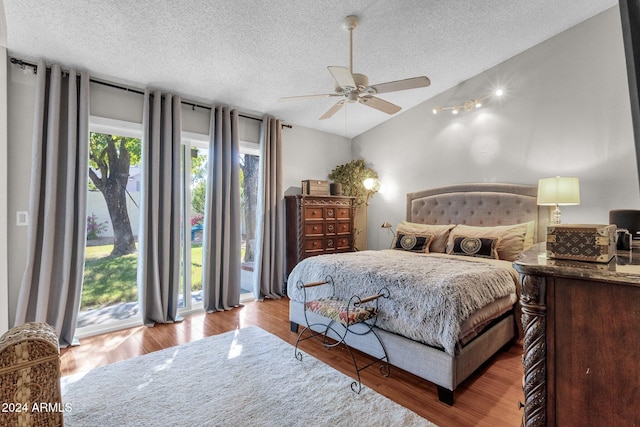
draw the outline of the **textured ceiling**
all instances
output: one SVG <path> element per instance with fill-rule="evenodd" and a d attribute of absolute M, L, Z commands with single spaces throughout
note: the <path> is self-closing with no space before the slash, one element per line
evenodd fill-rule
<path fill-rule="evenodd" d="M 328 120 L 317 120 L 337 100 L 325 98 L 296 101 L 278 101 L 278 97 L 332 92 L 333 80 L 326 67 L 330 65 L 348 66 L 349 36 L 340 23 L 346 15 L 357 14 L 361 23 L 354 33 L 354 72 L 367 74 L 371 84 L 425 75 L 432 79 L 430 87 L 379 95 L 383 99 L 400 105 L 404 111 L 485 70 L 617 4 L 617 0 L 537 0 L 531 1 L 477 0 L 328 0 L 180 1 L 136 0 L 89 1 L 85 0 L 0 0 L 4 3 L 9 55 L 32 61 L 40 58 L 89 71 L 92 76 L 138 87 L 152 87 L 179 94 L 188 100 L 230 105 L 250 114 L 271 114 L 290 123 L 349 137 L 355 136 L 392 117 L 360 104 L 351 104 Z"/>

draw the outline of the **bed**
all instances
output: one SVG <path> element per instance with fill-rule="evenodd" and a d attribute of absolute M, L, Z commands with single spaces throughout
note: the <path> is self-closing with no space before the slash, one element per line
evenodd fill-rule
<path fill-rule="evenodd" d="M 376 329 L 388 353 L 391 365 L 401 368 L 437 385 L 439 400 L 450 405 L 454 404 L 454 389 L 499 350 L 505 348 L 521 335 L 518 276 L 510 265 L 522 250 L 545 239 L 550 207 L 536 205 L 537 187 L 517 184 L 479 183 L 453 185 L 410 193 L 406 196 L 406 220 L 397 226 L 393 249 L 318 256 L 305 259 L 292 270 L 287 281 L 287 292 L 290 299 L 290 320 L 292 332 L 306 324 L 303 298 L 297 284 L 313 282 L 330 276 L 336 285 L 336 292 L 345 295 L 366 292 L 382 285 L 389 286 L 391 297 L 382 303 Z M 352 335 L 347 340 L 349 345 L 375 357 L 380 357 L 378 344 L 364 336 Z M 307 312 L 310 321 L 314 322 L 314 314 Z"/>

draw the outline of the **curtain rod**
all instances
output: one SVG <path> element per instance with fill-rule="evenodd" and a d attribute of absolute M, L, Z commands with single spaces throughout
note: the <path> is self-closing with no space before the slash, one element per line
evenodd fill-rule
<path fill-rule="evenodd" d="M 137 88 L 122 85 L 111 82 L 90 77 L 90 82 L 100 84 L 105 86 L 139 94 L 144 95 L 145 92 Z M 28 67 L 33 69 L 34 74 L 37 74 L 37 64 L 30 63 L 14 57 L 10 57 L 10 62 L 24 70 Z M 203 105 L 189 101 L 181 100 L 181 103 L 185 105 L 191 106 L 193 111 L 196 107 L 210 110 L 213 108 L 207 105 Z M 262 121 L 262 119 L 257 117 L 247 115 L 239 112 L 239 116 L 244 118 L 258 121 Z M 281 123 L 281 126 L 291 129 L 292 125 Z"/>

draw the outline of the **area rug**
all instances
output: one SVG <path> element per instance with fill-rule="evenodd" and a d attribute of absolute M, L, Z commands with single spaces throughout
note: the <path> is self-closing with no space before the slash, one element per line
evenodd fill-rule
<path fill-rule="evenodd" d="M 293 346 L 256 326 L 252 326 L 98 368 L 62 379 L 63 401 L 69 409 L 64 415 L 65 426 L 214 426 L 218 425 L 269 426 L 309 426 L 322 425 L 341 426 L 366 425 L 389 426 L 435 426 L 432 423 L 365 386 L 359 395 L 350 390 L 352 379 L 311 356 L 303 353 L 302 362 L 295 359 Z"/>

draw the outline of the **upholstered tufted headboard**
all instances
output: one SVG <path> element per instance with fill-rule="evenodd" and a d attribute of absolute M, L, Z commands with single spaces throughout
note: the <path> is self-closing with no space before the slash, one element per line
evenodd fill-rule
<path fill-rule="evenodd" d="M 491 226 L 516 224 L 535 220 L 537 228 L 535 242 L 543 242 L 546 238 L 546 228 L 549 223 L 550 215 L 550 206 L 537 206 L 537 187 L 525 185 L 496 183 L 471 183 L 453 185 L 410 193 L 407 194 L 406 220 L 411 222 L 427 224 L 463 224 L 479 226 Z"/>

